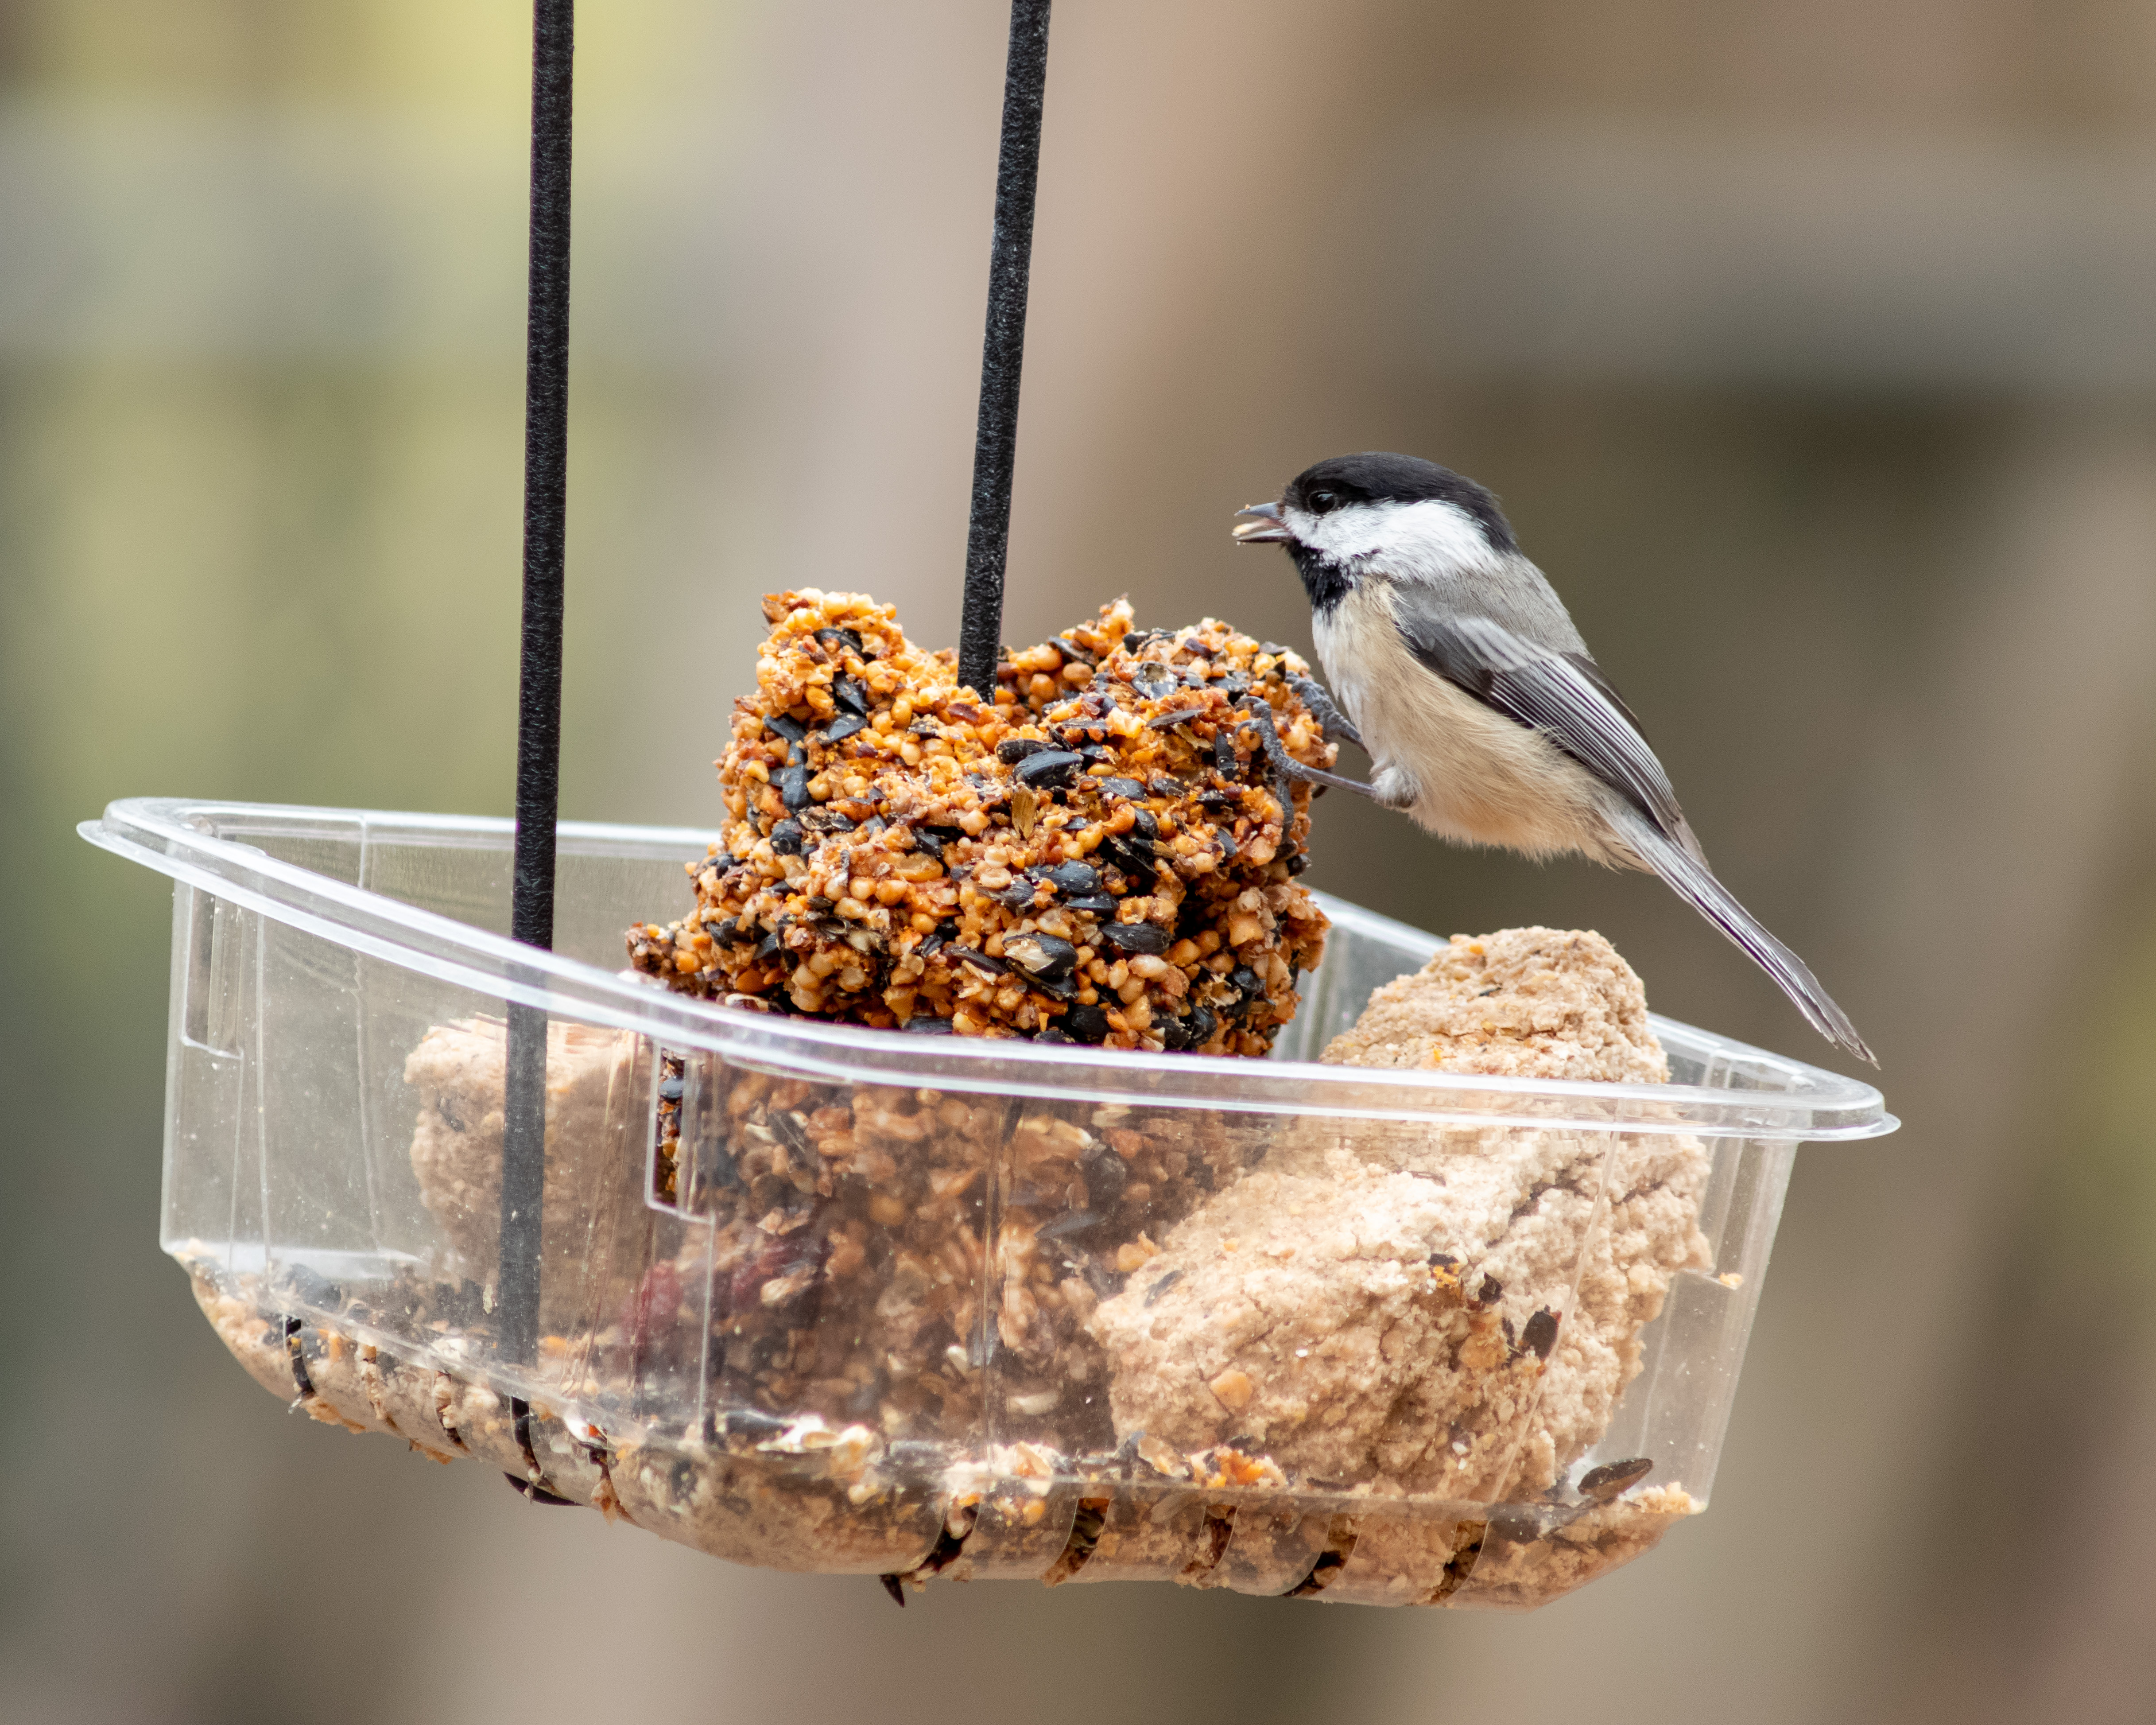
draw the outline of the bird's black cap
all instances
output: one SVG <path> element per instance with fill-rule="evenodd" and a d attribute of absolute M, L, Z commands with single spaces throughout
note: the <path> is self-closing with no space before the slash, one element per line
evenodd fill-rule
<path fill-rule="evenodd" d="M 1312 465 L 1290 482 L 1282 495 L 1282 504 L 1320 515 L 1347 504 L 1439 501 L 1459 507 L 1478 523 L 1491 546 L 1500 551 L 1517 551 L 1517 542 L 1495 496 L 1481 485 L 1450 470 L 1417 457 L 1384 452 L 1368 452 L 1331 458 Z"/>

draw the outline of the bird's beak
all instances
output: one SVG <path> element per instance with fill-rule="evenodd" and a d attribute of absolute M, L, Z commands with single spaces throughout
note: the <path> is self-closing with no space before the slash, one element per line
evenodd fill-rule
<path fill-rule="evenodd" d="M 1233 537 L 1240 544 L 1252 544 L 1288 542 L 1292 536 L 1281 520 L 1280 505 L 1276 502 L 1268 502 L 1246 507 L 1236 512 L 1238 516 L 1256 518 L 1241 522 L 1232 530 Z"/>

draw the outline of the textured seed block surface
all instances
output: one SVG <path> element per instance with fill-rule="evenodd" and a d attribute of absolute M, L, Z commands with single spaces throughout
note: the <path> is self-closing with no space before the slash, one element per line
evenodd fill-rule
<path fill-rule="evenodd" d="M 889 1029 L 1261 1055 L 1296 1009 L 1295 978 L 1321 956 L 1325 919 L 1295 877 L 1305 865 L 1310 788 L 1281 775 L 1266 748 L 1268 731 L 1295 760 L 1328 767 L 1336 753 L 1291 686 L 1307 666 L 1213 619 L 1178 631 L 1137 630 L 1122 600 L 1051 643 L 1005 655 L 992 699 L 957 685 L 952 654 L 924 652 L 906 640 L 891 609 L 863 596 L 805 590 L 770 596 L 756 693 L 742 698 L 718 777 L 731 819 L 721 845 L 695 866 L 696 909 L 679 922 L 638 925 L 627 936 L 632 963 L 684 993 Z"/>

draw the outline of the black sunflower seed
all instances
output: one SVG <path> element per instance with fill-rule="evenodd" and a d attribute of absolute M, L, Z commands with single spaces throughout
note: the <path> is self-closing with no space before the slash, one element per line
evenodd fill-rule
<path fill-rule="evenodd" d="M 784 819 L 774 824 L 770 835 L 774 850 L 779 855 L 797 856 L 803 854 L 804 837 L 803 826 L 794 820 Z"/>
<path fill-rule="evenodd" d="M 850 709 L 857 715 L 865 716 L 869 706 L 868 695 L 855 680 L 842 674 L 833 680 L 831 692 L 834 702 L 839 706 Z"/>
<path fill-rule="evenodd" d="M 1037 789 L 1068 785 L 1083 763 L 1081 756 L 1071 751 L 1046 750 L 1029 756 L 1017 765 L 1013 777 L 1028 788 Z"/>
<path fill-rule="evenodd" d="M 1524 1349 L 1533 1352 L 1540 1358 L 1545 1361 L 1548 1359 L 1556 1341 L 1558 1329 L 1558 1318 L 1546 1307 L 1538 1310 L 1528 1319 L 1523 1332 L 1522 1344 Z"/>
<path fill-rule="evenodd" d="M 755 1442 L 767 1440 L 782 1434 L 787 1428 L 788 1421 L 754 1409 L 738 1408 L 728 1411 L 723 1420 L 722 1430 L 727 1438 Z"/>
<path fill-rule="evenodd" d="M 930 1014 L 921 1014 L 909 1019 L 901 1028 L 906 1033 L 917 1034 L 954 1034 L 952 1020 Z"/>
<path fill-rule="evenodd" d="M 1583 1476 L 1577 1488 L 1581 1495 L 1599 1503 L 1609 1502 L 1646 1476 L 1655 1466 L 1651 1457 L 1637 1457 L 1599 1466 Z"/>
<path fill-rule="evenodd" d="M 1101 932 L 1105 940 L 1125 954 L 1160 954 L 1167 949 L 1168 937 L 1166 932 L 1156 925 L 1147 922 L 1114 922 L 1102 924 Z"/>
<path fill-rule="evenodd" d="M 569 1507 L 574 1505 L 575 1500 L 555 1493 L 542 1486 L 505 1471 L 504 1477 L 516 1492 L 533 1503 L 547 1507 Z"/>
<path fill-rule="evenodd" d="M 1002 961 L 974 949 L 951 945 L 945 949 L 947 956 L 961 962 L 970 964 L 991 974 L 1004 975 L 1008 973 L 1008 968 Z"/>
<path fill-rule="evenodd" d="M 1135 880 L 1141 890 L 1149 891 L 1156 877 L 1156 868 L 1149 846 L 1142 840 L 1133 844 L 1118 837 L 1106 841 L 1099 847 L 1097 854 Z"/>
<path fill-rule="evenodd" d="M 1004 944 L 1005 957 L 1032 977 L 1050 982 L 1060 982 L 1070 977 L 1076 963 L 1076 948 L 1069 942 L 1045 933 L 1036 932 L 1006 937 Z"/>
<path fill-rule="evenodd" d="M 1147 728 L 1156 730 L 1169 730 L 1181 725 L 1202 714 L 1204 710 L 1201 707 L 1179 709 L 1159 715 L 1147 721 Z"/>
<path fill-rule="evenodd" d="M 1179 1269 L 1169 1271 L 1152 1284 L 1143 1297 L 1142 1305 L 1151 1307 L 1169 1289 L 1183 1278 L 1185 1272 Z"/>
<path fill-rule="evenodd" d="M 1061 1020 L 1064 1028 L 1075 1041 L 1091 1045 L 1101 1042 L 1109 1030 L 1106 1009 L 1098 1004 L 1081 1004 L 1072 1005 Z"/>
<path fill-rule="evenodd" d="M 1128 1168 L 1121 1157 L 1111 1150 L 1103 1150 L 1083 1165 L 1089 1206 L 1105 1214 L 1121 1201 L 1127 1186 L 1129 1177 Z"/>
<path fill-rule="evenodd" d="M 1009 737 L 998 743 L 996 751 L 998 759 L 1007 765 L 1014 766 L 1029 757 L 1048 751 L 1051 745 L 1042 740 L 1020 737 Z"/>
<path fill-rule="evenodd" d="M 801 742 L 805 736 L 805 726 L 782 712 L 763 715 L 762 721 L 763 727 L 791 745 Z"/>
<path fill-rule="evenodd" d="M 1146 787 L 1137 780 L 1119 777 L 1106 777 L 1098 781 L 1097 788 L 1101 793 L 1130 800 L 1140 799 L 1147 794 Z"/>
<path fill-rule="evenodd" d="M 808 772 L 805 766 L 795 765 L 784 768 L 778 778 L 783 804 L 790 811 L 798 812 L 808 805 L 811 800 L 808 783 Z"/>
<path fill-rule="evenodd" d="M 1090 912 L 1098 915 L 1111 914 L 1114 911 L 1117 901 L 1104 894 L 1070 898 L 1065 903 L 1068 910 Z"/>
<path fill-rule="evenodd" d="M 1045 870 L 1046 876 L 1060 893 L 1073 895 L 1087 895 L 1097 892 L 1101 884 L 1098 871 L 1087 863 L 1074 860 L 1059 864 Z"/>
<path fill-rule="evenodd" d="M 865 718 L 856 713 L 840 714 L 823 733 L 826 744 L 835 744 L 850 737 L 864 729 L 866 723 Z"/>

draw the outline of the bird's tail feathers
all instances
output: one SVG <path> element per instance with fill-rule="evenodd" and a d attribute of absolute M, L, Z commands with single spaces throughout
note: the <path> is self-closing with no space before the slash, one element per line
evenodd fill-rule
<path fill-rule="evenodd" d="M 1779 986 L 1817 1031 L 1854 1055 L 1876 1067 L 1877 1060 L 1844 1012 L 1820 985 L 1803 960 L 1757 921 L 1710 871 L 1694 840 L 1689 846 L 1665 834 L 1637 811 L 1626 807 L 1610 811 L 1610 818 L 1626 844 L 1669 886 L 1757 963 Z"/>

